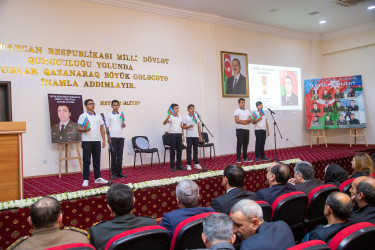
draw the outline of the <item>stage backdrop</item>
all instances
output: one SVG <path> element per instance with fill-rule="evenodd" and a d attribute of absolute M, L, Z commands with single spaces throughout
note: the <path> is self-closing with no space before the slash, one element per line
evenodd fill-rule
<path fill-rule="evenodd" d="M 361 75 L 354 75 L 356 76 L 336 77 L 331 78 L 311 79 L 305 80 L 305 101 L 306 107 L 307 129 L 325 129 L 348 128 L 366 128 L 366 122 L 364 101 Z"/>

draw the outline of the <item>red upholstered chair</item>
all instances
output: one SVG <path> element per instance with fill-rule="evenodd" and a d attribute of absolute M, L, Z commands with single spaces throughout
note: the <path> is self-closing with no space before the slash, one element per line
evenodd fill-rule
<path fill-rule="evenodd" d="M 325 250 L 331 250 L 327 244 L 323 241 L 319 240 L 311 240 L 297 245 L 287 249 L 288 250 Z"/>
<path fill-rule="evenodd" d="M 308 204 L 308 197 L 303 192 L 297 191 L 282 195 L 275 200 L 272 205 L 273 213 L 271 221 L 276 221 L 281 220 L 286 222 L 290 227 L 293 232 L 296 242 L 298 242 L 303 238 L 305 231 L 305 226 L 304 221 L 307 208 Z"/>
<path fill-rule="evenodd" d="M 374 249 L 375 227 L 370 223 L 366 222 L 362 222 L 350 226 L 343 229 L 332 238 L 328 246 L 333 250 L 340 250 L 363 249 Z"/>
<path fill-rule="evenodd" d="M 340 191 L 338 187 L 336 185 L 330 184 L 326 184 L 328 185 L 323 185 L 315 188 L 310 192 L 308 196 L 309 200 L 309 204 L 307 210 L 305 222 L 307 230 L 307 232 L 309 232 L 314 229 L 317 225 L 325 225 L 328 223 L 326 218 L 324 215 L 324 208 L 326 200 L 329 194 L 335 191 Z"/>
<path fill-rule="evenodd" d="M 355 179 L 351 179 L 344 181 L 340 186 L 339 188 L 341 192 L 348 194 L 350 197 L 350 189 L 352 185 L 352 183 L 354 180 Z"/>
<path fill-rule="evenodd" d="M 272 211 L 273 213 L 271 205 L 270 206 L 267 202 L 263 201 L 256 201 L 256 202 L 262 209 L 263 213 L 263 217 L 264 221 L 270 222 L 272 217 Z"/>
<path fill-rule="evenodd" d="M 193 216 L 184 220 L 178 224 L 175 230 L 172 238 L 172 242 L 170 246 L 170 250 L 190 249 L 205 248 L 205 246 L 201 238 L 201 235 L 203 231 L 203 219 L 207 216 L 211 214 L 218 213 L 216 212 L 207 212 L 209 213 L 204 213 Z"/>
<path fill-rule="evenodd" d="M 375 173 L 370 175 L 368 176 L 374 178 L 375 178 Z"/>
<path fill-rule="evenodd" d="M 58 246 L 45 249 L 46 250 L 63 250 L 67 249 L 74 250 L 95 250 L 95 249 L 92 245 L 85 243 L 69 243 L 71 244 L 66 244 Z"/>
<path fill-rule="evenodd" d="M 133 250 L 143 249 L 146 250 L 161 250 L 168 249 L 171 241 L 169 233 L 165 228 L 157 225 L 153 226 L 147 226 L 134 229 L 123 232 L 115 236 L 106 244 L 105 249 L 106 250 L 122 249 Z"/>

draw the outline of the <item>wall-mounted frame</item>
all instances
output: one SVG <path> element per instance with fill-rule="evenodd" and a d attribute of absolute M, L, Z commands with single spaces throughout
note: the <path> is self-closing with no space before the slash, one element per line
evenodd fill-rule
<path fill-rule="evenodd" d="M 0 122 L 8 121 L 12 121 L 12 110 L 11 91 L 11 82 L 9 81 L 0 81 Z"/>

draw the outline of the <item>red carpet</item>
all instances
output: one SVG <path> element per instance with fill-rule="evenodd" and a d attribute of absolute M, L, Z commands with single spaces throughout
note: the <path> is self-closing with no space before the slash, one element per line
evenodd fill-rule
<path fill-rule="evenodd" d="M 279 160 L 284 160 L 298 158 L 312 163 L 324 160 L 337 159 L 354 155 L 357 151 L 375 150 L 375 146 L 356 146 L 350 147 L 347 145 L 332 145 L 326 146 L 305 146 L 293 148 L 281 149 L 277 150 L 277 155 Z M 75 174 L 63 175 L 60 179 L 58 176 L 40 177 L 24 178 L 24 188 L 25 198 L 75 191 L 82 190 L 82 174 Z M 125 168 L 123 172 L 129 177 L 125 179 L 119 179 L 112 181 L 115 183 L 133 183 L 151 180 L 168 178 L 187 175 L 198 172 L 196 170 L 171 172 L 168 163 L 164 167 L 162 163 L 160 169 L 157 163 L 151 167 L 150 165 L 144 165 L 144 171 L 139 165 L 134 169 L 130 167 Z M 206 160 L 206 168 L 209 170 L 222 170 L 229 164 L 234 164 L 236 161 L 236 155 L 219 156 L 216 160 Z M 93 173 L 91 173 L 89 186 L 85 189 L 97 188 L 99 184 L 94 184 Z M 108 170 L 101 170 L 102 177 L 108 180 Z M 272 159 L 274 158 L 274 151 L 267 151 L 266 156 Z M 254 153 L 250 153 L 249 156 L 254 160 Z M 255 165 L 254 161 L 245 165 Z M 199 159 L 202 166 L 204 160 Z M 182 164 L 186 167 L 186 161 Z"/>

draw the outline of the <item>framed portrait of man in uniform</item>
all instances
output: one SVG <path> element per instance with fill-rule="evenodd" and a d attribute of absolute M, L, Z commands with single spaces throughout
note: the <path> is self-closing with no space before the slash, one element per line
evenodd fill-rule
<path fill-rule="evenodd" d="M 51 133 L 51 137 L 52 143 L 67 142 L 81 141 L 81 134 L 78 130 L 78 126 L 76 122 L 83 111 L 82 96 L 80 95 L 51 94 L 48 94 L 49 106 L 50 117 Z"/>
<path fill-rule="evenodd" d="M 221 51 L 221 61 L 222 83 L 222 89 L 223 97 L 249 97 L 248 74 L 248 69 L 247 54 L 230 52 Z"/>

